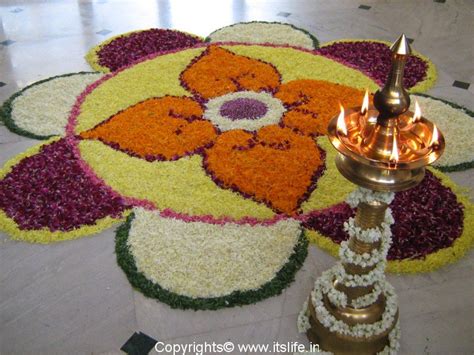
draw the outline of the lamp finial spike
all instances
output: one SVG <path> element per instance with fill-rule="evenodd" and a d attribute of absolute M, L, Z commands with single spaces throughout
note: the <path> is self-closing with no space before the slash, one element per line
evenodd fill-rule
<path fill-rule="evenodd" d="M 412 52 L 406 36 L 403 33 L 390 48 L 392 52 L 392 65 L 383 89 L 377 91 L 374 96 L 374 105 L 379 112 L 378 120 L 379 124 L 388 119 L 394 118 L 407 111 L 410 105 L 410 98 L 403 85 L 404 70 L 408 55 Z"/>
<path fill-rule="evenodd" d="M 411 48 L 407 38 L 403 33 L 391 46 L 390 48 L 393 54 L 407 56 L 411 54 Z"/>

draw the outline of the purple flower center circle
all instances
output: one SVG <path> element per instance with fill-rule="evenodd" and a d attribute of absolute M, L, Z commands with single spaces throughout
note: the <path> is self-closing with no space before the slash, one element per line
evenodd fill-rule
<path fill-rule="evenodd" d="M 220 111 L 221 115 L 232 120 L 249 119 L 257 119 L 262 117 L 266 114 L 268 109 L 266 104 L 262 102 L 255 99 L 249 98 L 238 98 L 226 102 L 221 106 Z"/>

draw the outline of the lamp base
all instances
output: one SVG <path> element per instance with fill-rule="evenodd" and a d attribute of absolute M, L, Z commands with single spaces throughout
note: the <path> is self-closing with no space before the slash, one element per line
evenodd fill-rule
<path fill-rule="evenodd" d="M 378 335 L 367 338 L 358 338 L 340 334 L 335 332 L 332 332 L 319 322 L 316 315 L 316 311 L 310 299 L 308 303 L 309 313 L 309 320 L 311 327 L 306 333 L 308 338 L 312 344 L 318 344 L 321 351 L 329 351 L 337 355 L 373 355 L 383 350 L 386 346 L 390 345 L 389 338 L 390 333 L 397 323 L 398 317 L 398 311 L 394 319 L 393 324 L 385 331 Z"/>

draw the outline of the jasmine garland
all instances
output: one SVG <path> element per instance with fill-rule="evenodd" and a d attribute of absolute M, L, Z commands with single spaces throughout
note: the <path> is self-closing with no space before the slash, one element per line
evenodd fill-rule
<path fill-rule="evenodd" d="M 387 330 L 393 323 L 397 315 L 398 309 L 398 304 L 397 297 L 393 288 L 389 283 L 385 283 L 383 292 L 386 298 L 386 303 L 384 312 L 380 321 L 369 324 L 359 324 L 351 326 L 340 320 L 337 320 L 326 308 L 323 299 L 323 293 L 319 278 L 315 283 L 315 287 L 311 295 L 311 299 L 312 303 L 315 308 L 317 317 L 319 322 L 332 332 L 360 338 L 368 338 L 372 336 L 380 334 Z"/>

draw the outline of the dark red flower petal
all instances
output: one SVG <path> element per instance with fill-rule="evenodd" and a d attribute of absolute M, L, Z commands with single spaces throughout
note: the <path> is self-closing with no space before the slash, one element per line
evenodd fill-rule
<path fill-rule="evenodd" d="M 109 43 L 103 46 L 98 52 L 99 64 L 108 68 L 113 71 L 130 64 L 148 55 L 164 51 L 188 48 L 204 41 L 195 36 L 174 30 L 156 29 L 151 29 L 121 36 L 113 40 Z"/>
<path fill-rule="evenodd" d="M 438 250 L 452 245 L 455 239 L 462 235 L 464 214 L 462 205 L 458 202 L 455 194 L 448 188 L 443 186 L 438 178 L 428 171 L 422 183 L 413 189 L 398 193 L 391 205 L 394 218 L 396 222 L 392 227 L 393 243 L 388 256 L 388 260 L 396 260 L 408 258 L 421 258 Z"/>
<path fill-rule="evenodd" d="M 418 259 L 444 248 L 450 247 L 456 239 L 462 234 L 464 213 L 462 205 L 458 202 L 455 194 L 448 188 L 442 185 L 439 179 L 428 171 L 422 183 L 409 190 L 397 193 L 391 207 L 395 223 L 392 227 L 392 244 L 388 256 L 388 260 Z M 355 213 L 345 202 L 325 210 L 312 213 L 304 224 L 305 228 L 316 230 L 338 244 L 349 237 L 343 230 L 343 223 Z"/>
<path fill-rule="evenodd" d="M 342 203 L 323 210 L 313 212 L 303 224 L 305 228 L 318 231 L 318 232 L 327 237 L 331 238 L 331 240 L 339 244 L 343 241 L 348 239 L 348 236 L 345 232 L 343 226 L 344 222 L 355 215 L 355 211 L 346 203 Z"/>
<path fill-rule="evenodd" d="M 42 147 L 38 154 L 21 160 L 0 182 L 0 208 L 24 230 L 34 230 L 47 227 L 50 231 L 68 231 L 86 225 L 93 225 L 99 219 L 109 216 L 119 217 L 125 206 L 121 198 L 113 195 L 107 188 L 94 182 L 83 172 L 67 142 L 64 139 Z"/>
<path fill-rule="evenodd" d="M 383 43 L 367 41 L 359 42 L 338 42 L 321 48 L 316 51 L 317 53 L 348 64 L 359 69 L 376 81 L 380 85 L 384 85 L 391 67 L 391 52 L 388 46 Z M 428 63 L 419 57 L 412 55 L 408 57 L 404 74 L 404 87 L 409 88 L 414 86 L 426 77 L 428 67 Z"/>

